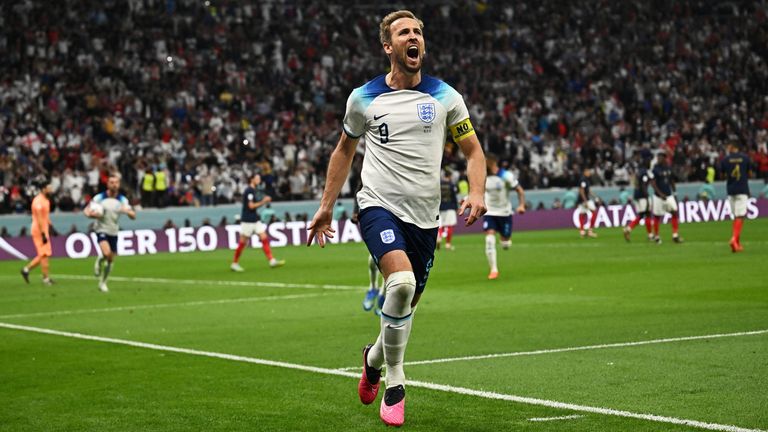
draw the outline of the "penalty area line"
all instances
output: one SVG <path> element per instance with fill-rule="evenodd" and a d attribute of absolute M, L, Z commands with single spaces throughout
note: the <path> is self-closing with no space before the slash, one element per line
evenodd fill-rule
<path fill-rule="evenodd" d="M 496 400 L 500 400 L 572 411 L 591 413 L 688 426 L 710 430 L 729 432 L 768 432 L 763 430 L 745 428 L 737 426 L 713 423 L 649 414 L 635 413 L 627 411 L 573 404 L 549 400 L 526 397 L 413 380 L 408 380 L 406 385 L 451 393 Z M 341 376 L 358 379 L 359 373 L 278 361 L 221 353 L 154 344 L 128 340 L 104 337 L 0 322 L 0 328 L 107 343 L 159 351 L 176 353 L 277 367 L 327 375 Z"/>
<path fill-rule="evenodd" d="M 327 284 L 289 283 L 249 281 L 206 280 L 161 278 L 147 277 L 132 277 L 110 276 L 108 281 L 128 282 L 147 283 L 180 284 L 184 285 L 225 286 L 250 287 L 285 288 L 316 289 L 333 290 L 353 290 L 358 291 L 366 289 L 362 286 L 339 285 Z M 85 280 L 94 281 L 96 277 L 83 275 L 57 274 L 55 278 L 66 280 Z"/>

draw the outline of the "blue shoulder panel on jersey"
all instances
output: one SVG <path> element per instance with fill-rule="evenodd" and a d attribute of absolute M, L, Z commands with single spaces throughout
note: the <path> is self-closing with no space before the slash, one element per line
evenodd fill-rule
<path fill-rule="evenodd" d="M 443 81 L 423 73 L 421 82 L 414 89 L 414 90 L 429 94 L 443 104 L 444 104 L 451 93 L 452 88 Z"/>
<path fill-rule="evenodd" d="M 383 94 L 396 91 L 386 84 L 386 75 L 380 75 L 362 86 L 354 90 L 354 94 L 361 104 L 363 111 L 369 106 L 375 98 Z M 423 73 L 421 82 L 412 90 L 428 94 L 444 104 L 451 94 L 453 89 L 443 81 Z"/>
<path fill-rule="evenodd" d="M 100 202 L 106 198 L 106 196 L 105 192 L 99 192 L 101 193 L 97 193 L 92 199 L 92 201 L 97 202 L 97 203 Z"/>
<path fill-rule="evenodd" d="M 395 91 L 386 84 L 386 75 L 380 75 L 362 86 L 354 90 L 354 92 L 362 106 L 363 111 L 369 106 L 374 99 L 382 94 Z"/>

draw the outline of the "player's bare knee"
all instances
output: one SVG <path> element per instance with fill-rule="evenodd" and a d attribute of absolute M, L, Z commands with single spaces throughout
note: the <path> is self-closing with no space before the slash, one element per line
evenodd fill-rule
<path fill-rule="evenodd" d="M 386 299 L 382 309 L 383 315 L 395 318 L 404 318 L 409 316 L 411 312 L 411 303 L 414 297 L 416 290 L 416 281 L 413 271 L 401 271 L 390 274 L 386 282 Z"/>

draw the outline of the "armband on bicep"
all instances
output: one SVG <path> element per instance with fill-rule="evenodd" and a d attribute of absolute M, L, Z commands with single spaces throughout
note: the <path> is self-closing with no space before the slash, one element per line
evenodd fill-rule
<path fill-rule="evenodd" d="M 476 134 L 469 118 L 466 118 L 458 123 L 449 127 L 452 137 L 456 143 L 463 139 Z"/>

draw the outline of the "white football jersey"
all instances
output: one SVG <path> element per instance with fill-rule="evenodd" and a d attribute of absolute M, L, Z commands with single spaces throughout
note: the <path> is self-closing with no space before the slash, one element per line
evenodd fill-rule
<path fill-rule="evenodd" d="M 474 133 L 466 106 L 460 94 L 441 80 L 423 74 L 420 84 L 411 89 L 397 90 L 390 88 L 386 83 L 384 74 L 353 90 L 348 100 L 343 125 L 345 133 L 352 138 L 365 137 L 366 149 L 361 176 L 363 185 L 357 196 L 360 209 L 377 206 L 387 209 L 404 222 L 411 223 L 425 229 L 437 227 L 440 201 L 440 170 L 443 150 L 449 130 L 457 141 L 470 136 Z"/>
<path fill-rule="evenodd" d="M 487 208 L 486 216 L 508 216 L 512 214 L 512 204 L 510 198 L 510 194 L 511 190 L 516 189 L 519 184 L 517 180 L 511 172 L 502 169 L 495 175 L 487 175 L 486 182 L 485 201 Z"/>
<path fill-rule="evenodd" d="M 108 196 L 106 192 L 101 192 L 93 197 L 92 201 L 101 204 L 104 209 L 103 215 L 94 222 L 94 232 L 101 233 L 114 236 L 118 235 L 119 229 L 118 220 L 121 214 L 121 209 L 125 207 L 130 207 L 128 199 L 120 193 L 115 197 Z"/>

